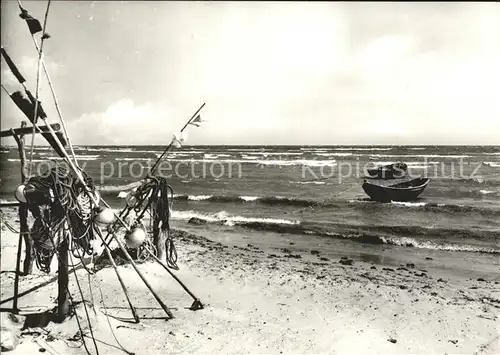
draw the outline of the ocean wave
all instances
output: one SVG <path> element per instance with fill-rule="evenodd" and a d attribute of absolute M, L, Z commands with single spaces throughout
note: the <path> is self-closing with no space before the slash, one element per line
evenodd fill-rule
<path fill-rule="evenodd" d="M 243 154 L 242 157 L 242 158 L 251 160 L 260 159 L 262 158 L 259 156 L 251 156 Z"/>
<path fill-rule="evenodd" d="M 422 207 L 428 205 L 424 202 L 408 202 L 392 201 L 391 203 L 394 205 L 398 206 L 411 207 Z"/>
<path fill-rule="evenodd" d="M 257 164 L 264 165 L 270 165 L 289 166 L 298 165 L 314 167 L 333 166 L 337 165 L 336 160 L 261 160 L 256 162 Z"/>
<path fill-rule="evenodd" d="M 425 155 L 419 154 L 407 154 L 401 153 L 403 154 L 370 154 L 371 157 L 382 158 L 394 157 L 409 158 L 437 158 L 454 159 L 467 158 L 471 158 L 475 156 L 465 155 L 443 155 L 429 154 Z"/>
<path fill-rule="evenodd" d="M 125 153 L 129 153 L 136 152 L 134 149 L 130 148 L 94 148 L 78 147 L 74 148 L 74 150 L 83 151 L 87 151 L 106 152 L 112 152 Z"/>
<path fill-rule="evenodd" d="M 81 155 L 76 157 L 77 160 L 96 160 L 101 156 L 99 155 Z M 46 157 L 48 158 L 40 159 L 32 159 L 33 162 L 49 162 L 52 160 L 64 160 L 64 158 L 60 157 Z M 15 162 L 20 162 L 20 158 L 9 158 L 8 161 Z M 28 163 L 31 159 L 27 159 Z"/>
<path fill-rule="evenodd" d="M 500 196 L 500 191 L 483 190 L 479 190 L 479 193 L 482 195 L 496 195 Z"/>
<path fill-rule="evenodd" d="M 385 244 L 401 246 L 409 247 L 413 247 L 421 249 L 425 249 L 438 250 L 460 252 L 473 252 L 491 254 L 500 254 L 500 249 L 463 244 L 441 243 L 434 242 L 432 241 L 418 240 L 411 238 L 396 238 L 387 237 L 385 240 Z"/>
<path fill-rule="evenodd" d="M 141 181 L 136 181 L 128 184 L 118 185 L 112 185 L 96 186 L 96 189 L 103 192 L 125 192 L 129 190 L 133 189 L 139 186 L 144 182 Z"/>
<path fill-rule="evenodd" d="M 225 211 L 221 211 L 217 213 L 209 214 L 200 213 L 195 211 L 177 211 L 173 210 L 172 213 L 172 218 L 177 219 L 184 220 L 188 220 L 194 217 L 203 220 L 207 222 L 220 222 L 226 225 L 234 226 L 235 225 L 250 223 L 261 223 L 265 225 L 295 225 L 300 224 L 300 221 L 288 220 L 284 219 L 266 218 L 254 217 L 234 216 L 230 215 Z"/>
<path fill-rule="evenodd" d="M 405 162 L 405 164 L 409 167 L 414 167 L 412 168 L 421 167 L 429 167 L 432 165 L 436 165 L 441 164 L 438 162 L 431 161 L 429 162 Z M 374 161 L 376 162 L 371 162 L 368 164 L 372 164 L 377 167 L 382 166 L 394 164 L 399 163 L 396 161 Z"/>
<path fill-rule="evenodd" d="M 215 159 L 222 157 L 230 157 L 232 156 L 228 154 L 212 153 L 205 153 L 204 156 L 204 158 Z"/>
<path fill-rule="evenodd" d="M 346 150 L 365 151 L 388 151 L 394 149 L 391 147 L 383 148 L 379 147 L 367 148 L 361 148 L 354 147 L 350 148 L 334 148 L 334 150 L 339 150 L 341 151 Z"/>
<path fill-rule="evenodd" d="M 352 153 L 341 153 L 335 152 L 337 153 L 315 153 L 315 155 L 322 156 L 337 156 L 342 157 L 347 156 L 351 156 L 354 154 Z"/>
<path fill-rule="evenodd" d="M 259 199 L 259 197 L 255 196 L 239 196 L 240 199 L 247 202 L 251 202 L 255 201 Z"/>
<path fill-rule="evenodd" d="M 48 162 L 51 160 L 47 159 L 32 159 L 31 161 L 34 163 L 39 162 Z M 6 160 L 12 162 L 19 162 L 22 161 L 18 158 L 10 158 Z M 30 160 L 28 159 L 27 158 L 27 162 L 28 164 Z"/>
<path fill-rule="evenodd" d="M 441 238 L 465 236 L 480 240 L 496 238 L 496 232 L 491 232 L 455 229 L 438 229 L 415 226 L 373 226 L 330 224 L 317 224 L 303 221 L 274 218 L 269 218 L 234 216 L 228 215 L 226 211 L 210 214 L 205 214 L 193 211 L 173 211 L 171 217 L 182 220 L 188 220 L 194 217 L 209 223 L 214 223 L 254 230 L 281 233 L 312 235 L 353 241 L 365 244 L 392 245 L 406 247 L 413 247 L 426 249 L 483 253 L 500 254 L 500 249 L 466 244 L 453 243 L 441 240 Z M 419 236 L 429 239 L 417 238 Z"/>
<path fill-rule="evenodd" d="M 339 147 L 331 146 L 329 147 L 316 147 L 318 148 L 312 147 L 300 148 L 301 150 L 306 151 L 388 151 L 394 149 L 393 147 Z"/>
<path fill-rule="evenodd" d="M 230 195 L 226 196 L 222 195 L 184 195 L 180 194 L 178 195 L 174 195 L 174 200 L 195 201 L 226 202 L 227 203 L 240 203 L 257 202 L 261 204 L 272 205 L 287 205 L 303 207 L 312 206 L 317 204 L 318 202 L 313 200 L 301 199 L 294 198 L 290 197 L 276 196 L 244 196 Z"/>
<path fill-rule="evenodd" d="M 440 180 L 443 181 L 451 181 L 464 184 L 471 185 L 476 185 L 480 184 L 481 185 L 485 184 L 486 185 L 490 184 L 495 185 L 495 181 L 491 181 L 486 180 L 481 176 L 477 176 L 473 177 L 463 178 L 443 177 L 435 177 L 434 179 L 438 181 Z"/>
<path fill-rule="evenodd" d="M 265 150 L 264 148 L 229 148 L 226 150 L 230 151 L 234 151 L 239 152 L 243 151 L 248 152 L 252 152 L 256 151 L 259 152 Z"/>
<path fill-rule="evenodd" d="M 500 218 L 500 209 L 496 208 L 483 207 L 460 204 L 452 204 L 428 202 L 405 202 L 393 201 L 389 203 L 381 203 L 367 199 L 361 199 L 359 200 L 348 200 L 348 203 L 353 204 L 357 204 L 356 208 L 363 209 L 369 209 L 380 210 L 383 208 L 409 208 L 419 210 L 425 212 L 452 214 L 460 213 L 465 214 L 474 214 L 492 217 L 496 217 Z M 470 193 L 476 195 L 480 192 L 474 193 Z"/>
<path fill-rule="evenodd" d="M 96 160 L 100 158 L 102 156 L 98 155 L 75 155 L 76 159 L 79 160 Z M 64 160 L 64 158 L 60 157 L 53 157 L 49 159 L 62 160 Z"/>
<path fill-rule="evenodd" d="M 483 162 L 484 165 L 491 167 L 500 167 L 500 162 Z"/>
<path fill-rule="evenodd" d="M 210 195 L 190 195 L 186 197 L 188 200 L 197 201 L 209 200 L 210 199 L 214 197 Z"/>
<path fill-rule="evenodd" d="M 265 152 L 256 151 L 250 153 L 254 155 L 273 156 L 290 156 L 299 155 L 303 155 L 303 153 L 301 152 Z"/>
<path fill-rule="evenodd" d="M 327 148 L 313 147 L 303 147 L 299 149 L 302 151 L 307 151 L 305 152 L 316 151 L 327 151 L 331 150 L 331 148 Z"/>
<path fill-rule="evenodd" d="M 149 161 L 155 159 L 153 158 L 114 158 L 114 160 L 119 161 Z"/>
<path fill-rule="evenodd" d="M 296 184 L 308 184 L 323 185 L 327 183 L 324 181 L 289 181 L 289 183 Z"/>
<path fill-rule="evenodd" d="M 416 209 L 429 212 L 452 213 L 475 213 L 490 216 L 498 216 L 500 219 L 500 209 L 463 205 L 428 202 L 422 201 L 404 202 L 394 201 L 390 203 L 383 203 L 372 201 L 367 198 L 354 200 L 328 200 L 324 201 L 312 199 L 283 196 L 250 196 L 228 195 L 196 195 L 176 194 L 173 199 L 183 201 L 198 201 L 228 203 L 256 203 L 264 205 L 269 205 L 299 207 L 307 207 L 326 208 L 350 206 L 350 208 L 354 208 L 364 210 L 376 210 L 396 208 L 407 208 Z M 470 193 L 473 196 L 484 196 L 484 192 L 476 191 Z M 299 184 L 304 182 L 293 182 Z M 319 182 L 310 182 L 314 184 Z M 487 196 L 495 195 L 493 194 Z"/>
<path fill-rule="evenodd" d="M 44 146 L 45 147 L 40 146 L 38 147 L 34 147 L 34 150 L 53 150 L 53 148 L 52 147 Z"/>
<path fill-rule="evenodd" d="M 271 166 L 293 166 L 298 165 L 314 167 L 328 166 L 332 166 L 337 165 L 336 160 L 308 160 L 304 159 L 300 160 L 254 160 L 232 159 L 170 159 L 169 162 L 186 163 L 232 163 L 253 164 Z"/>

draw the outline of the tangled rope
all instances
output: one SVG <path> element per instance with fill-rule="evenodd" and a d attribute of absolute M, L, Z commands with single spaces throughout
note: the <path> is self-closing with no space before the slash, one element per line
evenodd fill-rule
<path fill-rule="evenodd" d="M 167 266 L 174 269 L 178 269 L 177 262 L 177 253 L 170 229 L 170 215 L 172 207 L 173 195 L 173 188 L 168 184 L 166 179 L 162 177 L 150 177 L 143 185 L 139 186 L 133 195 L 135 201 L 130 208 L 134 210 L 138 215 L 133 226 L 137 226 L 142 220 L 146 211 L 149 211 L 152 224 L 153 244 L 143 246 L 140 248 L 148 248 L 155 251 L 155 256 L 160 251 L 155 248 L 151 248 L 151 246 L 157 245 L 161 237 L 165 236 L 165 250 Z"/>
<path fill-rule="evenodd" d="M 91 255 L 93 251 L 93 245 L 91 241 L 95 240 L 95 232 L 96 228 L 92 220 L 96 210 L 83 184 L 62 165 L 57 165 L 42 176 L 34 176 L 28 180 L 27 185 L 31 185 L 38 191 L 53 192 L 53 201 L 46 201 L 40 204 L 31 203 L 27 206 L 35 219 L 31 233 L 34 244 L 36 265 L 41 270 L 49 274 L 51 261 L 59 245 L 64 238 L 69 238 L 69 249 L 74 256 L 80 259 L 80 255 Z M 93 194 L 95 194 L 95 188 L 91 178 L 81 171 L 85 182 Z M 65 233 L 64 225 L 67 221 L 73 233 Z"/>

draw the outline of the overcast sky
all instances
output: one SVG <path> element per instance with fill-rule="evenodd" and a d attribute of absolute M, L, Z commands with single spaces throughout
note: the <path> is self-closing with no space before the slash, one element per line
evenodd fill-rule
<path fill-rule="evenodd" d="M 52 1 L 47 27 L 51 37 L 45 44 L 45 59 L 75 144 L 165 144 L 202 103 L 207 102 L 201 116 L 209 121 L 203 127 L 190 129 L 188 144 L 500 144 L 500 3 L 438 3 L 246 2 Z M 25 23 L 20 17 L 16 1 L 2 1 L 2 44 L 25 75 L 33 92 L 36 85 L 36 53 Z M 2 129 L 18 126 L 22 116 L 2 91 Z M 41 88 L 41 99 L 52 123 L 58 120 L 45 78 Z M 42 21 L 46 5 L 44 1 L 22 1 L 29 13 Z M 20 89 L 2 61 L 2 84 L 10 90 Z"/>

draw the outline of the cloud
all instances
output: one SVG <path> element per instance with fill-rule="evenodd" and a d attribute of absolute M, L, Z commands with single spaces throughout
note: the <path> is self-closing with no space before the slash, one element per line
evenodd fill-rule
<path fill-rule="evenodd" d="M 475 134 L 475 143 L 499 143 L 500 115 L 500 5 L 495 3 L 343 3 L 300 2 L 292 3 L 255 2 L 213 2 L 97 3 L 74 2 L 53 6 L 50 20 L 52 39 L 47 44 L 47 54 L 61 63 L 52 76 L 65 117 L 72 122 L 71 134 L 80 142 L 100 144 L 162 144 L 175 132 L 202 102 L 208 102 L 202 114 L 210 123 L 199 129 L 190 131 L 189 143 L 212 144 L 322 144 L 418 143 L 423 144 L 472 142 L 471 131 Z M 3 44 L 18 57 L 35 58 L 24 24 L 13 21 L 4 28 Z M 17 6 L 7 2 L 2 16 L 15 19 L 18 15 Z M 52 120 L 56 117 L 46 98 L 47 90 L 42 90 L 42 102 Z M 30 88 L 34 86 L 33 60 L 26 60 Z M 34 13 L 43 15 L 44 5 L 34 2 L 29 4 Z M 376 132 L 377 127 L 386 127 L 387 134 Z"/>
<path fill-rule="evenodd" d="M 149 102 L 137 104 L 131 99 L 122 99 L 110 105 L 104 112 L 85 114 L 78 118 L 69 122 L 68 127 L 72 141 L 76 144 L 114 144 L 123 145 L 130 144 L 145 145 L 163 142 L 168 145 L 176 128 L 181 129 L 174 124 L 178 122 L 174 117 L 173 111 L 160 107 Z"/>
<path fill-rule="evenodd" d="M 35 51 L 34 56 L 21 56 L 17 61 L 15 58 L 11 58 L 14 62 L 17 67 L 26 80 L 34 86 L 36 85 L 36 80 L 38 64 L 38 58 Z M 2 62 L 2 82 L 6 81 L 7 83 L 12 84 L 19 84 L 17 80 L 7 65 Z M 45 56 L 43 58 L 46 68 L 49 73 L 49 75 L 56 74 L 62 69 L 61 65 L 54 61 L 52 61 Z M 46 80 L 44 70 L 42 65 L 41 68 L 41 78 L 44 82 Z"/>

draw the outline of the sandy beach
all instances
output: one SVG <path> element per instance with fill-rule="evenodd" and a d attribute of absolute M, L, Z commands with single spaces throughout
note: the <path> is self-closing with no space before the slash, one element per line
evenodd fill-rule
<path fill-rule="evenodd" d="M 435 354 L 500 355 L 500 65 L 500 3 L 441 3 L 323 2 L 21 1 L 2 1 L 2 129 L 0 133 L 0 353 L 62 355 L 265 354 Z"/>
<path fill-rule="evenodd" d="M 141 264 L 140 268 L 176 317 L 167 321 L 163 312 L 129 265 L 119 266 L 141 320 L 140 324 L 131 323 L 132 317 L 113 270 L 107 266 L 89 277 L 82 268 L 77 272 L 86 300 L 95 302 L 95 312 L 88 306 L 100 354 L 123 354 L 110 329 L 124 348 L 137 354 L 196 353 L 234 353 L 311 354 L 315 353 L 444 354 L 496 354 L 499 350 L 500 277 L 492 273 L 475 279 L 434 271 L 431 259 L 391 268 L 383 264 L 322 255 L 321 250 L 295 250 L 295 243 L 288 242 L 288 247 L 245 244 L 245 240 L 220 242 L 203 231 L 203 226 L 192 226 L 190 231 L 175 230 L 180 270 L 175 273 L 202 301 L 206 308 L 196 311 L 189 310 L 192 300 L 161 266 L 149 262 Z M 85 354 L 74 316 L 61 324 L 49 323 L 43 328 L 34 327 L 33 316 L 17 316 L 20 343 L 11 354 L 28 354 L 43 351 L 55 354 Z M 27 313 L 36 313 L 55 306 L 57 291 L 56 272 L 46 275 L 35 269 L 34 274 L 21 278 L 19 307 Z M 3 309 L 11 307 L 17 242 L 17 236 L 4 227 L 2 231 L 1 292 Z M 95 354 L 81 303 L 76 311 L 86 331 L 86 343 L 91 353 Z M 71 275 L 70 280 L 75 303 L 81 301 L 74 279 Z M 9 210 L 4 215 L 15 226 L 15 210 Z"/>

